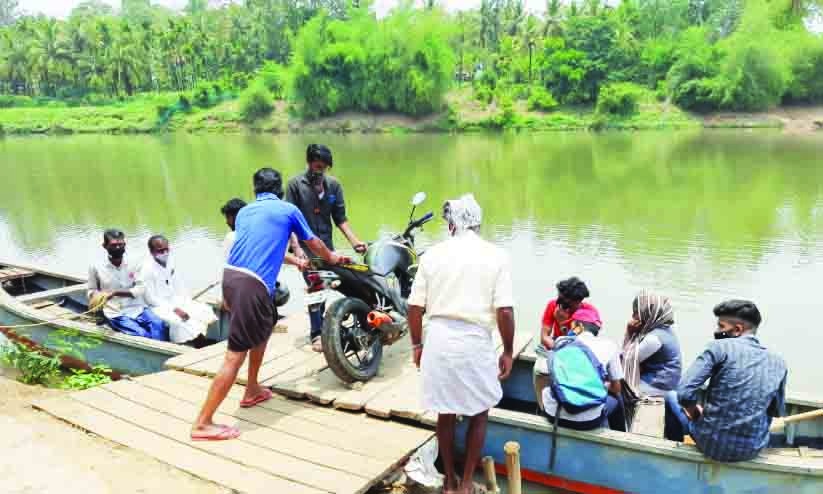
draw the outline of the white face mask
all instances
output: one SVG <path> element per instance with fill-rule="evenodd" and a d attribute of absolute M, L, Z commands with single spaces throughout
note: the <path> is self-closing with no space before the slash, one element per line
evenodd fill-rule
<path fill-rule="evenodd" d="M 164 253 L 166 254 L 158 254 L 154 255 L 154 257 L 160 264 L 165 266 L 167 264 L 169 257 L 169 253 Z"/>

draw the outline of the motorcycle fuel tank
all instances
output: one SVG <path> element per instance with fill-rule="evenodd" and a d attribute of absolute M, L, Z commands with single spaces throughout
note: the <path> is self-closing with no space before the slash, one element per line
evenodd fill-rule
<path fill-rule="evenodd" d="M 365 257 L 365 262 L 369 267 L 372 272 L 381 276 L 386 276 L 392 273 L 407 273 L 408 268 L 416 263 L 416 254 L 402 243 L 389 239 L 381 239 L 370 246 Z"/>

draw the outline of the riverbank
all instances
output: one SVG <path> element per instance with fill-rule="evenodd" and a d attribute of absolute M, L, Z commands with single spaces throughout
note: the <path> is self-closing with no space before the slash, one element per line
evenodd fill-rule
<path fill-rule="evenodd" d="M 252 122 L 244 121 L 237 100 L 226 101 L 207 109 L 195 108 L 162 115 L 155 106 L 143 100 L 112 106 L 0 108 L 0 135 L 119 134 L 138 134 L 172 132 L 207 133 L 461 133 L 489 131 L 523 131 L 527 132 L 583 130 L 674 130 L 688 128 L 782 128 L 790 132 L 811 132 L 823 128 L 823 107 L 788 107 L 760 113 L 721 113 L 706 115 L 689 114 L 668 103 L 650 99 L 641 103 L 637 113 L 627 117 L 597 114 L 592 107 L 561 107 L 549 112 L 529 111 L 524 100 L 515 101 L 509 110 L 500 108 L 494 103 L 484 104 L 474 99 L 469 88 L 451 92 L 447 99 L 447 110 L 438 114 L 417 118 L 396 114 L 382 114 L 347 112 L 315 120 L 304 120 L 291 114 L 286 102 L 278 101 L 270 115 Z"/>
<path fill-rule="evenodd" d="M 13 371 L 0 367 L 0 431 L 0 448 L 5 454 L 0 466 L 0 476 L 3 480 L 4 492 L 8 494 L 82 492 L 89 494 L 172 492 L 176 494 L 230 494 L 230 490 L 180 471 L 143 454 L 72 427 L 44 413 L 36 411 L 29 405 L 34 399 L 60 395 L 64 391 L 20 384 L 8 377 Z"/>

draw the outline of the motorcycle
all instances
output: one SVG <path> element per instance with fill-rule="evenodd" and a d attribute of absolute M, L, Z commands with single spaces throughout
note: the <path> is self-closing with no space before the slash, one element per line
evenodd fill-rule
<path fill-rule="evenodd" d="M 403 233 L 389 236 L 370 244 L 365 253 L 363 263 L 330 265 L 320 260 L 312 261 L 312 270 L 306 274 L 309 285 L 306 301 L 310 311 L 322 306 L 333 291 L 343 295 L 328 306 L 324 319 L 321 338 L 324 355 L 329 366 L 338 378 L 347 383 L 365 382 L 377 374 L 383 354 L 383 347 L 397 342 L 408 332 L 407 301 L 417 269 L 417 260 L 422 253 L 415 249 L 415 232 L 434 217 L 431 211 L 418 219 L 413 219 L 416 208 L 426 200 L 426 193 L 420 192 L 414 196 L 408 225 Z"/>

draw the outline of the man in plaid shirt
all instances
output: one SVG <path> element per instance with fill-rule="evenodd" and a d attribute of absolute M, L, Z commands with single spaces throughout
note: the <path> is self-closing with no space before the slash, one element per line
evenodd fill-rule
<path fill-rule="evenodd" d="M 714 307 L 714 313 L 718 318 L 715 340 L 709 344 L 684 375 L 676 392 L 666 394 L 666 418 L 665 435 L 668 440 L 682 441 L 685 433 L 690 434 L 701 452 L 706 456 L 717 461 L 735 462 L 753 459 L 769 443 L 769 429 L 773 417 L 783 416 L 785 412 L 785 388 L 787 369 L 784 360 L 761 345 L 756 335 L 761 319 L 760 311 L 751 301 L 731 300 Z M 698 390 L 709 380 L 703 405 L 698 404 Z"/>

